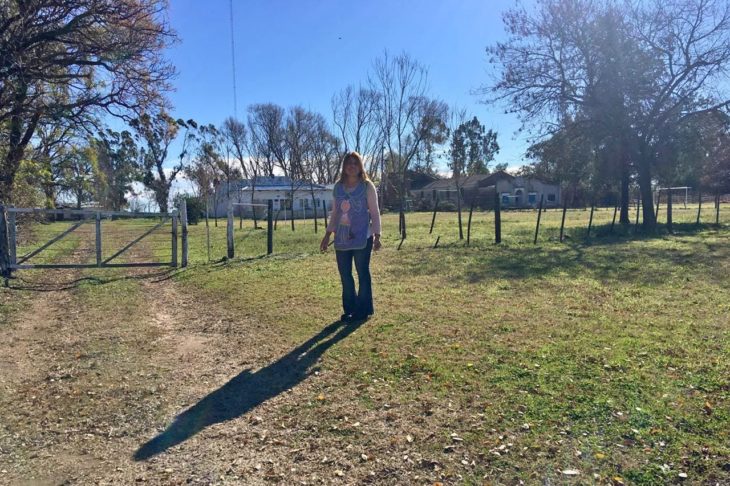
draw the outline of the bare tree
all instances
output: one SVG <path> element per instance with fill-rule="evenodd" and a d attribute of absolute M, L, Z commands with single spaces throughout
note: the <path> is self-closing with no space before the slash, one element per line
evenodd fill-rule
<path fill-rule="evenodd" d="M 311 151 L 315 135 L 314 126 L 316 114 L 299 106 L 289 108 L 285 126 L 285 136 L 286 156 L 281 159 L 279 166 L 290 181 L 290 196 L 292 212 L 291 227 L 294 232 L 294 218 L 295 194 L 306 182 L 305 170 Z"/>
<path fill-rule="evenodd" d="M 313 183 L 326 184 L 334 182 L 339 174 L 340 148 L 338 137 L 331 133 L 323 116 L 318 113 L 314 113 L 312 119 L 311 138 L 307 156 L 303 161 L 302 170 L 304 178 L 309 181 L 310 194 L 314 215 L 314 232 L 318 232 L 318 211 Z"/>
<path fill-rule="evenodd" d="M 391 166 L 396 178 L 395 184 L 391 183 L 398 194 L 401 223 L 401 237 L 406 238 L 404 212 L 408 187 L 407 172 L 411 163 L 426 139 L 443 135 L 448 109 L 445 103 L 427 98 L 427 69 L 405 53 L 392 57 L 386 51 L 383 56 L 375 61 L 370 81 L 372 89 L 379 94 L 376 112 L 376 120 L 382 136 L 383 144 L 387 149 Z M 386 173 L 383 177 L 383 182 L 387 183 L 392 176 Z"/>
<path fill-rule="evenodd" d="M 246 180 L 251 192 L 251 196 L 250 200 L 254 224 L 254 228 L 258 228 L 257 211 L 256 206 L 253 205 L 255 200 L 255 190 L 257 178 L 260 174 L 260 159 L 259 154 L 256 150 L 257 146 L 253 143 L 248 135 L 248 130 L 243 122 L 232 117 L 228 117 L 225 121 L 221 130 L 228 146 L 228 150 L 235 158 L 239 164 L 242 175 Z M 242 202 L 242 193 L 239 189 L 239 203 Z M 243 212 L 243 208 L 241 208 L 241 219 Z"/>
<path fill-rule="evenodd" d="M 248 125 L 253 151 L 260 155 L 261 168 L 266 176 L 273 177 L 275 167 L 282 164 L 286 156 L 285 123 L 286 111 L 281 107 L 272 103 L 250 105 L 248 109 Z"/>
<path fill-rule="evenodd" d="M 343 154 L 354 150 L 362 155 L 366 170 L 371 178 L 378 179 L 378 171 L 381 166 L 383 151 L 382 132 L 376 120 L 379 96 L 378 91 L 361 87 L 356 90 L 353 86 L 348 86 L 340 92 L 334 95 L 331 102 L 333 121 L 341 143 Z"/>

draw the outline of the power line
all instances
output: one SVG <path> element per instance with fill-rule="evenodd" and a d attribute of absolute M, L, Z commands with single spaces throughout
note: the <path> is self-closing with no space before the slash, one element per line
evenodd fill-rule
<path fill-rule="evenodd" d="M 235 117 L 237 120 L 237 95 L 236 76 L 235 49 L 234 32 L 235 34 L 234 27 L 233 4 L 233 0 L 229 0 L 230 23 L 231 35 L 231 43 L 232 65 L 233 94 L 234 119 Z"/>

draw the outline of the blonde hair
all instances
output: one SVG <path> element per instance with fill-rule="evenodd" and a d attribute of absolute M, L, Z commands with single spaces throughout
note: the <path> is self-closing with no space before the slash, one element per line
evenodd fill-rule
<path fill-rule="evenodd" d="M 358 165 L 359 169 L 359 178 L 361 182 L 369 181 L 370 180 L 365 170 L 362 156 L 356 151 L 352 151 L 345 154 L 342 160 L 341 164 L 341 168 L 339 182 L 344 183 L 345 181 L 345 165 L 348 160 L 352 159 L 356 161 Z"/>

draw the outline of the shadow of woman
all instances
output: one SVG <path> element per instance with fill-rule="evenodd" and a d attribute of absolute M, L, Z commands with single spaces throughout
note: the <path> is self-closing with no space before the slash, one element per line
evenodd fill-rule
<path fill-rule="evenodd" d="M 358 329 L 363 322 L 356 322 L 348 324 L 338 321 L 327 326 L 320 332 L 275 362 L 255 372 L 245 369 L 220 388 L 214 391 L 177 417 L 167 429 L 140 447 L 132 457 L 137 461 L 145 460 L 183 442 L 208 426 L 240 417 L 255 407 L 302 382 L 312 373 L 311 366 L 315 364 L 326 350 Z"/>

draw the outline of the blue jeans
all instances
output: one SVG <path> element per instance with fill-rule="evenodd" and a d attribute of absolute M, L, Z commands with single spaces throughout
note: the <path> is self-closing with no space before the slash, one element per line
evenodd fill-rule
<path fill-rule="evenodd" d="M 369 266 L 373 243 L 373 239 L 371 236 L 367 241 L 366 248 L 358 250 L 336 250 L 336 257 L 342 284 L 342 301 L 344 314 L 348 314 L 360 317 L 363 317 L 374 313 L 373 307 L 371 277 Z M 359 292 L 356 294 L 352 270 L 352 265 L 353 259 L 357 270 L 359 285 Z"/>

